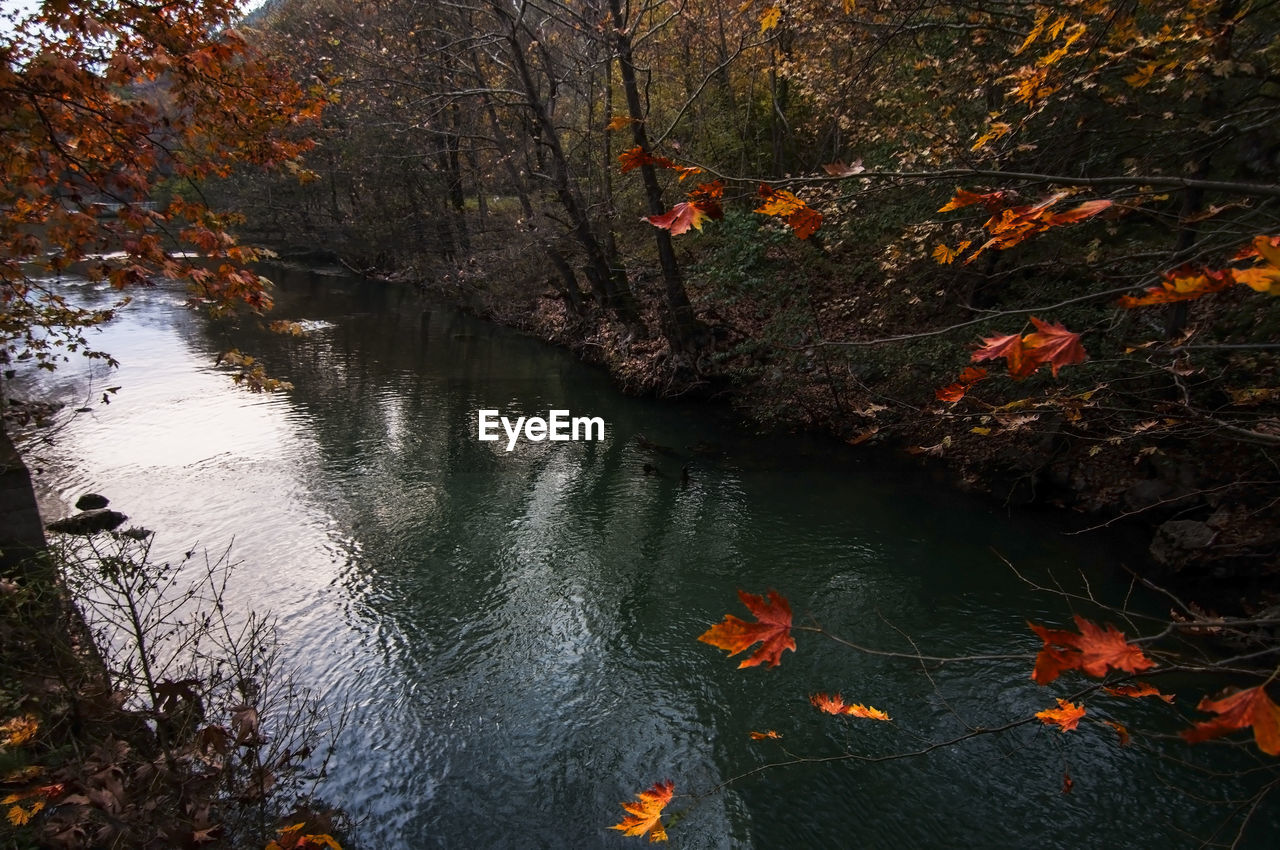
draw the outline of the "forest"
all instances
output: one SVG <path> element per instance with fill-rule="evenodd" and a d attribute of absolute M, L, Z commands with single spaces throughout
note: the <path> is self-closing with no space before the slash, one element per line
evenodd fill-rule
<path fill-rule="evenodd" d="M 1213 827 L 1196 833 L 1197 846 L 1251 846 L 1274 820 L 1280 709 L 1274 698 L 1280 609 L 1280 4 L 1271 0 L 274 0 L 246 9 L 233 0 L 48 0 L 4 12 L 0 57 L 0 129 L 6 142 L 0 203 L 0 421 L 14 528 L 37 498 L 6 431 L 36 468 L 59 438 L 40 435 L 68 406 L 46 377 L 87 357 L 93 397 L 76 414 L 114 416 L 130 386 L 112 377 L 120 352 L 100 337 L 154 290 L 177 281 L 208 322 L 211 369 L 245 395 L 288 396 L 317 423 L 314 441 L 344 486 L 356 479 L 327 435 L 368 425 L 350 444 L 402 445 L 409 385 L 394 400 L 356 379 L 355 350 L 394 365 L 439 343 L 438 304 L 567 350 L 629 396 L 723 411 L 768 440 L 819 439 L 827 454 L 901 464 L 939 491 L 972 493 L 1003 517 L 1068 516 L 1076 531 L 1117 541 L 1111 574 L 1025 573 L 993 543 L 983 556 L 1067 610 L 994 617 L 999 632 L 1030 644 L 953 651 L 885 618 L 869 638 L 860 617 L 798 584 L 822 584 L 807 565 L 716 574 L 715 614 L 673 656 L 710 646 L 744 658 L 739 674 L 695 668 L 733 699 L 767 687 L 762 710 L 815 671 L 783 654 L 821 643 L 829 655 L 905 665 L 924 695 L 910 707 L 822 690 L 801 694 L 802 730 L 744 729 L 740 737 L 779 754 L 711 774 L 694 747 L 671 759 L 696 780 L 659 761 L 608 774 L 635 799 L 560 837 L 615 831 L 651 841 L 716 841 L 709 801 L 786 770 L 879 767 L 1008 738 L 1007 759 L 1037 732 L 1053 731 L 1052 793 L 1065 799 L 1079 779 L 1056 740 L 1087 725 L 1116 749 L 1144 736 L 1158 759 L 1223 780 Z M 3 528 L 0 777 L 7 817 L 0 834 L 13 847 L 256 846 L 282 850 L 360 845 L 350 800 L 310 797 L 344 755 L 311 758 L 366 703 L 353 683 L 332 723 L 320 696 L 277 669 L 284 655 L 272 620 L 230 621 L 237 592 L 228 555 L 154 554 L 146 528 L 66 543 L 30 562 L 16 554 L 44 543 Z M 637 506 L 695 499 L 707 518 L 738 502 L 713 486 L 771 478 L 689 431 L 676 449 L 622 427 L 608 460 L 642 471 Z M 317 319 L 267 277 L 274 262 L 342 268 L 380 293 Z M 384 523 L 435 557 L 450 547 L 378 512 L 384 501 L 369 495 L 349 525 L 351 541 Z M 464 477 L 496 467 L 445 440 L 418 456 Z M 965 687 L 1030 679 L 1030 695 L 986 709 Z M 353 340 L 315 342 L 344 318 L 360 326 L 386 302 L 405 309 Z M 789 742 L 823 718 L 850 731 L 820 754 Z M 501 443 L 532 493 L 548 486 L 509 427 Z M 436 596 L 390 566 L 418 556 L 394 553 L 370 570 L 417 599 Z M 855 728 L 912 727 L 911 738 L 852 743 Z M 1228 752 L 1221 764 L 1167 753 L 1212 741 Z M 609 497 L 578 506 L 565 528 L 620 508 Z M 468 519 L 449 518 L 446 534 L 488 552 Z M 473 327 L 448 320 L 446 333 L 479 362 Z M 717 562 L 704 538 L 659 546 Z M 651 600 L 635 621 L 670 634 Z M 82 279 L 103 295 L 78 302 L 65 281 Z M 101 642 L 100 624 L 123 628 L 125 642 Z M 1176 697 L 1186 693 L 1176 718 L 1152 719 Z M 763 553 L 788 544 L 781 530 L 757 545 Z M 728 613 L 734 591 L 753 621 Z M 443 386 L 467 376 L 430 372 Z"/>
<path fill-rule="evenodd" d="M 629 392 L 727 399 L 765 429 L 820 429 L 854 445 L 910 452 L 946 469 L 950 482 L 1013 504 L 1055 504 L 1149 526 L 1153 559 L 1165 571 L 1253 581 L 1272 572 L 1280 536 L 1275 493 L 1277 280 L 1277 11 L 1272 3 L 755 2 L 326 3 L 276 0 L 249 18 L 265 49 L 289 55 L 294 79 L 328 101 L 301 179 L 236 178 L 213 192 L 246 213 L 246 234 L 282 249 L 325 245 L 360 272 L 413 281 L 492 320 L 522 328 L 604 365 Z"/>

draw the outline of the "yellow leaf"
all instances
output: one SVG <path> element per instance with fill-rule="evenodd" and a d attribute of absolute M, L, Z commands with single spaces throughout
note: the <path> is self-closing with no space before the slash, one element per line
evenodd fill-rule
<path fill-rule="evenodd" d="M 1025 51 L 1032 44 L 1033 44 L 1042 33 L 1050 12 L 1046 9 L 1040 9 L 1037 13 L 1036 21 L 1033 28 L 1019 48 L 1015 51 L 1013 55 L 1018 55 Z"/>
<path fill-rule="evenodd" d="M 937 263 L 947 265 L 952 263 L 958 254 L 958 252 L 951 249 L 945 244 L 938 244 L 932 253 L 932 257 Z"/>
<path fill-rule="evenodd" d="M 22 717 L 15 717 L 0 726 L 0 745 L 7 746 L 15 746 L 20 745 L 34 737 L 39 727 L 38 719 L 33 715 L 29 714 Z"/>
<path fill-rule="evenodd" d="M 990 435 L 992 433 L 992 429 L 988 427 L 976 426 L 970 429 L 972 433 L 978 434 L 984 436 Z"/>
<path fill-rule="evenodd" d="M 766 10 L 762 17 L 760 22 L 761 28 L 761 34 L 778 26 L 781 16 L 781 7 L 775 5 Z"/>
<path fill-rule="evenodd" d="M 855 0 L 843 0 L 843 11 L 847 14 L 852 12 L 856 9 L 856 4 Z"/>
<path fill-rule="evenodd" d="M 620 115 L 612 118 L 606 126 L 606 130 L 611 131 L 618 131 L 624 129 L 634 123 L 636 123 L 635 119 L 628 116 Z"/>
<path fill-rule="evenodd" d="M 1011 131 L 1011 125 L 1005 122 L 994 122 L 990 126 L 987 132 L 976 141 L 971 147 L 971 151 L 976 151 L 983 147 L 991 141 L 1002 137 Z"/>
<path fill-rule="evenodd" d="M 1125 77 L 1124 81 L 1134 88 L 1143 88 L 1151 82 L 1158 67 L 1158 63 L 1153 62 L 1141 67 L 1132 74 Z"/>
<path fill-rule="evenodd" d="M 890 721 L 891 719 L 887 713 L 876 708 L 859 704 L 854 704 L 845 708 L 843 713 L 852 716 L 882 721 Z"/>
<path fill-rule="evenodd" d="M 14 826 L 23 826 L 30 822 L 31 819 L 43 809 L 45 805 L 43 801 L 37 801 L 28 809 L 20 805 L 14 805 L 7 811 L 7 819 Z"/>

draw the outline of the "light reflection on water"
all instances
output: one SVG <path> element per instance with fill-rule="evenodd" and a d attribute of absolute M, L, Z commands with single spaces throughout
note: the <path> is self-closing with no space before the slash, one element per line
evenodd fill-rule
<path fill-rule="evenodd" d="M 1121 597 L 1105 551 L 1068 548 L 1048 520 L 1009 516 L 816 443 L 800 449 L 751 440 L 702 411 L 621 398 L 601 375 L 531 341 L 420 303 L 404 290 L 280 270 L 279 317 L 314 322 L 302 337 L 269 334 L 255 323 L 213 324 L 180 308 L 179 292 L 147 290 L 93 341 L 123 362 L 118 374 L 66 371 L 39 379 L 77 407 L 89 403 L 46 443 L 28 443 L 47 516 L 62 515 L 83 491 L 103 492 L 136 523 L 158 531 L 156 551 L 173 557 L 197 543 L 215 552 L 235 543 L 235 603 L 273 611 L 301 675 L 354 712 L 323 793 L 362 818 L 363 847 L 624 847 L 637 843 L 604 829 L 623 815 L 618 803 L 659 779 L 674 779 L 679 794 L 698 794 L 783 753 L 747 739 L 749 730 L 776 728 L 797 754 L 904 751 L 963 730 L 952 711 L 985 726 L 1028 715 L 1066 692 L 1031 686 L 1025 660 L 934 671 L 932 682 L 912 666 L 852 655 L 806 634 L 777 670 L 744 670 L 694 638 L 728 611 L 742 615 L 734 590 L 778 588 L 803 612 L 853 640 L 907 650 L 900 630 L 937 655 L 1035 650 L 1025 619 L 1065 619 L 1062 605 L 1028 590 L 990 553 L 993 546 L 1028 573 L 1087 571 L 1096 592 Z M 904 761 L 782 769 L 670 807 L 688 812 L 670 831 L 681 847 L 1166 847 L 1188 845 L 1184 829 L 1206 834 L 1222 815 L 1153 780 L 1153 759 L 1115 746 L 1110 730 L 1091 725 L 1072 737 L 1034 728 Z M 607 419 L 605 443 L 504 445 L 474 440 L 477 408 L 525 416 L 556 407 Z M 294 383 L 290 392 L 259 397 L 233 386 L 216 356 L 231 347 L 261 357 L 272 375 Z M 816 715 L 806 696 L 821 689 L 889 709 L 897 725 L 859 725 Z M 723 447 L 720 458 L 693 457 L 688 486 L 678 480 L 683 462 L 641 452 L 633 438 L 637 434 L 680 449 L 705 441 Z M 1187 786 L 1198 777 L 1160 763 L 1160 775 Z M 1156 708 L 1124 708 L 1172 730 Z M 95 403 L 105 386 L 121 385 L 110 406 Z M 1076 778 L 1071 796 L 1060 792 L 1064 767 Z M 1263 842 L 1275 810 L 1256 816 Z M 660 479 L 642 474 L 645 461 L 664 470 Z"/>

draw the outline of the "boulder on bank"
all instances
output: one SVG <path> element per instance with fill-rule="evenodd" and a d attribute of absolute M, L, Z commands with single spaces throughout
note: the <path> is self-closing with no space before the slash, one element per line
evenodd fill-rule
<path fill-rule="evenodd" d="M 78 514 L 47 524 L 46 529 L 52 532 L 81 535 L 88 535 L 113 530 L 126 521 L 128 517 L 120 512 L 104 508 L 83 511 Z"/>
<path fill-rule="evenodd" d="M 1192 520 L 1169 520 L 1160 525 L 1150 546 L 1149 552 L 1156 561 L 1166 567 L 1177 570 L 1185 566 L 1201 552 L 1213 543 L 1217 532 L 1206 523 Z"/>

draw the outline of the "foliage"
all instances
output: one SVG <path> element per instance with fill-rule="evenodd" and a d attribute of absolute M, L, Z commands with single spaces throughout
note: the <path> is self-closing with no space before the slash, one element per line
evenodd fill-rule
<path fill-rule="evenodd" d="M 770 590 L 767 598 L 739 590 L 739 597 L 760 623 L 746 623 L 730 615 L 698 639 L 736 654 L 761 641 L 762 647 L 739 667 L 755 666 L 767 660 L 776 667 L 783 643 L 794 651 L 793 630 L 819 635 L 861 654 L 919 664 L 945 706 L 947 699 L 928 670 L 934 665 L 974 663 L 1005 658 L 1022 660 L 1032 668 L 1031 677 L 1039 687 L 1049 685 L 1065 673 L 1076 672 L 1102 681 L 1076 690 L 1074 697 L 1056 697 L 1056 705 L 1022 717 L 995 723 L 964 723 L 965 731 L 953 739 L 933 741 L 922 731 L 908 730 L 921 748 L 875 755 L 854 751 L 805 758 L 784 749 L 787 759 L 768 763 L 717 784 L 716 791 L 767 769 L 800 764 L 824 764 L 847 759 L 881 762 L 920 755 L 981 736 L 1010 734 L 1016 728 L 1038 723 L 1065 733 L 1078 731 L 1089 714 L 1083 698 L 1092 695 L 1130 700 L 1154 696 L 1171 708 L 1176 698 L 1133 676 L 1140 673 L 1175 674 L 1212 685 L 1222 679 L 1224 669 L 1261 683 L 1215 698 L 1204 696 L 1197 710 L 1217 715 L 1180 732 L 1187 743 L 1195 744 L 1250 728 L 1259 751 L 1269 756 L 1280 755 L 1280 710 L 1267 691 L 1277 672 L 1269 666 L 1253 668 L 1250 663 L 1271 653 L 1241 649 L 1234 657 L 1204 662 L 1198 649 L 1182 639 L 1209 629 L 1218 634 L 1250 635 L 1272 623 L 1265 616 L 1229 621 L 1201 617 L 1169 620 L 1159 632 L 1132 640 L 1112 624 L 1101 626 L 1079 615 L 1074 616 L 1077 632 L 1028 624 L 1044 643 L 1037 654 L 936 656 L 922 654 L 911 638 L 912 653 L 886 651 L 855 644 L 827 631 L 819 625 L 793 626 L 790 603 L 781 594 Z M 667 840 L 658 818 L 671 797 L 672 784 L 667 781 L 639 794 L 640 803 L 623 805 L 632 815 L 613 828 L 635 836 L 654 828 L 649 840 Z M 840 694 L 811 693 L 807 701 L 821 713 L 895 723 L 887 712 L 859 703 L 847 704 Z M 1280 764 L 1265 762 L 1253 770 L 1263 775 L 1261 786 L 1246 803 L 1253 811 L 1280 783 Z M 1113 728 L 1119 746 L 1130 746 L 1134 739 L 1124 724 L 1104 718 L 1095 722 Z M 754 741 L 778 740 L 784 737 L 775 730 L 749 733 Z M 1059 587 L 1054 592 L 1070 600 L 1100 604 L 1090 596 L 1076 597 Z M 1070 792 L 1075 780 L 1064 771 L 1062 793 Z M 1133 620 L 1134 612 L 1101 606 L 1112 613 Z M 1236 837 L 1238 843 L 1250 821 L 1246 816 Z M 1176 608 L 1191 610 L 1174 597 Z"/>
<path fill-rule="evenodd" d="M 312 782 L 327 756 L 316 750 L 342 726 L 341 712 L 332 713 L 293 680 L 282 659 L 273 623 L 257 615 L 234 616 L 224 592 L 231 567 L 225 558 L 196 562 L 194 550 L 180 564 L 158 563 L 150 557 L 148 535 L 125 533 L 62 542 L 55 555 L 69 590 L 77 594 L 80 613 L 73 613 L 51 575 L 29 567 L 2 602 L 15 655 L 0 660 L 7 678 L 22 688 L 14 703 L 36 708 L 5 723 L 0 755 L 23 754 L 22 768 L 4 767 L 6 819 L 15 832 L 43 846 L 84 847 L 262 846 L 274 834 L 277 818 L 307 825 L 312 847 L 338 847 L 322 841 L 341 819 L 333 813 L 311 808 Z M 89 624 L 88 635 L 75 631 L 81 622 Z M 64 609 L 51 617 L 48 605 Z M 66 622 L 65 632 L 49 624 Z"/>
<path fill-rule="evenodd" d="M 222 309 L 239 303 L 258 311 L 270 306 L 265 280 L 245 268 L 259 253 L 238 244 L 230 232 L 235 217 L 212 208 L 200 197 L 201 182 L 245 165 L 297 170 L 296 159 L 310 144 L 290 131 L 318 117 L 318 107 L 278 65 L 257 54 L 232 26 L 239 12 L 235 0 L 195 0 L 162 6 L 47 0 L 32 11 L 12 10 L 0 46 L 0 121 L 9 152 L 0 167 L 0 363 L 29 361 L 48 369 L 72 351 L 107 358 L 89 345 L 83 331 L 110 318 L 112 311 L 77 308 L 48 283 L 70 269 L 120 290 L 159 276 L 189 281 L 193 300 Z"/>

